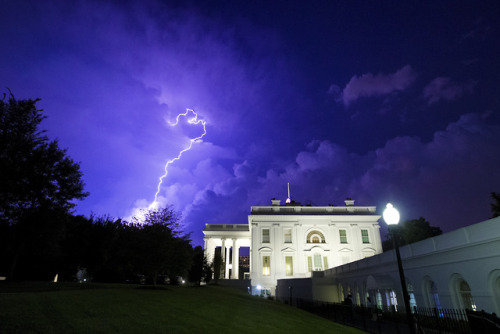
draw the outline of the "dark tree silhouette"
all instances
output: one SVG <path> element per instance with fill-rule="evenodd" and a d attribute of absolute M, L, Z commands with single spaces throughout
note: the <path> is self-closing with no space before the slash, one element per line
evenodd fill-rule
<path fill-rule="evenodd" d="M 36 107 L 38 100 L 16 100 L 11 93 L 7 102 L 5 94 L 0 102 L 0 223 L 10 228 L 10 236 L 7 244 L 3 245 L 4 251 L 8 254 L 11 264 L 7 274 L 9 280 L 13 278 L 19 259 L 24 252 L 25 258 L 31 257 L 28 251 L 34 251 L 36 256 L 48 250 L 47 257 L 57 251 L 58 243 L 58 237 L 53 232 L 58 230 L 59 217 L 65 216 L 75 205 L 74 200 L 80 200 L 89 195 L 84 190 L 80 166 L 67 156 L 66 150 L 60 148 L 56 140 L 50 141 L 40 128 L 40 124 L 44 117 Z M 34 245 L 52 248 L 33 250 Z M 50 239 L 41 240 L 44 236 Z"/>
<path fill-rule="evenodd" d="M 45 118 L 36 107 L 37 100 L 16 100 L 11 93 L 9 100 L 5 103 L 5 96 L 0 102 L 0 219 L 12 224 L 19 223 L 25 214 L 35 212 L 40 209 L 54 209 L 68 211 L 75 206 L 74 199 L 84 199 L 88 194 L 84 190 L 80 166 L 67 156 L 66 150 L 60 148 L 56 140 L 50 141 L 40 128 L 40 123 Z"/>
<path fill-rule="evenodd" d="M 143 211 L 140 217 L 134 217 L 132 221 L 134 226 L 138 227 L 140 231 L 137 248 L 137 268 L 150 276 L 155 284 L 159 274 L 168 275 L 172 281 L 176 281 L 176 277 L 184 274 L 189 268 L 191 264 L 191 254 L 192 248 L 190 244 L 190 234 L 183 234 L 177 214 L 171 208 L 152 209 Z"/>
<path fill-rule="evenodd" d="M 214 275 L 214 279 L 216 285 L 221 276 L 221 270 L 224 268 L 223 261 L 220 251 L 219 252 L 220 248 L 217 248 L 214 257 L 213 261 L 211 265 Z"/>
<path fill-rule="evenodd" d="M 211 268 L 207 260 L 202 247 L 200 246 L 196 246 L 193 251 L 192 265 L 188 272 L 188 280 L 193 283 L 199 286 L 203 279 L 207 284 L 211 280 L 212 272 Z"/>
<path fill-rule="evenodd" d="M 393 235 L 397 235 L 397 241 L 399 246 L 400 246 L 412 243 L 442 234 L 442 230 L 438 227 L 430 226 L 430 223 L 422 217 L 418 219 L 408 220 L 398 224 L 398 225 L 389 226 L 390 232 L 387 236 L 387 240 L 384 241 L 382 246 L 383 246 L 384 251 L 389 250 L 393 248 Z"/>
<path fill-rule="evenodd" d="M 500 216 L 500 193 L 492 192 L 491 195 L 494 201 L 495 202 L 491 203 L 492 217 L 493 218 Z"/>

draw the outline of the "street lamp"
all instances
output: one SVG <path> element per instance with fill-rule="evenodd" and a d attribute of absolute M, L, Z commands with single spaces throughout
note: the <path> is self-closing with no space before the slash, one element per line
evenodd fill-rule
<path fill-rule="evenodd" d="M 409 295 L 407 289 L 404 272 L 398 245 L 397 240 L 397 236 L 395 232 L 390 229 L 389 230 L 392 235 L 392 237 L 396 254 L 399 272 L 400 280 L 402 288 L 403 298 L 405 308 L 406 310 L 407 322 L 410 334 L 415 334 L 415 329 L 413 326 L 413 319 L 410 306 L 409 299 Z M 395 209 L 391 203 L 388 203 L 383 213 L 383 217 L 388 225 L 397 225 L 400 219 L 400 215 L 397 209 Z"/>

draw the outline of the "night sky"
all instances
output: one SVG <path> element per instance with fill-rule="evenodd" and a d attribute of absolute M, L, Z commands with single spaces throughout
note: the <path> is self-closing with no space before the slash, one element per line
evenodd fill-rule
<path fill-rule="evenodd" d="M 251 205 L 270 205 L 270 198 L 285 200 L 289 181 L 293 200 L 312 205 L 342 205 L 347 196 L 355 200 L 357 205 L 376 205 L 380 213 L 389 200 L 400 210 L 402 220 L 423 217 L 446 232 L 490 218 L 491 191 L 500 192 L 500 4 L 496 1 L 53 1 L 3 1 L 0 10 L 0 93 L 10 89 L 16 98 L 42 98 L 38 104 L 48 118 L 41 123 L 50 139 L 56 139 L 81 166 L 89 197 L 76 205 L 77 214 L 126 218 L 153 202 L 159 178 L 164 172 L 164 165 L 204 131 L 201 123 L 191 124 L 182 116 L 177 126 L 170 126 L 178 114 L 191 107 L 206 124 L 206 135 L 170 167 L 159 192 L 159 203 L 172 205 L 182 216 L 185 229 L 193 232 L 193 244 L 201 244 L 204 223 L 246 223 Z"/>

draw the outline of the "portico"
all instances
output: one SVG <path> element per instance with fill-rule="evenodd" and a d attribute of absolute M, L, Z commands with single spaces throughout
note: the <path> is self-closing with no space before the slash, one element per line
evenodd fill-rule
<path fill-rule="evenodd" d="M 223 278 L 228 279 L 239 279 L 239 251 L 240 247 L 250 247 L 251 243 L 251 236 L 248 224 L 207 224 L 203 231 L 204 235 L 205 251 L 208 263 L 212 263 L 214 259 L 217 247 L 220 247 L 221 251 L 222 261 L 225 265 Z"/>

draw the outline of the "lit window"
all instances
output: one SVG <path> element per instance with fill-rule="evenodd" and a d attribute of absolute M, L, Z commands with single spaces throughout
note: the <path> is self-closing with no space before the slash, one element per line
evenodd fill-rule
<path fill-rule="evenodd" d="M 377 290 L 376 295 L 376 300 L 377 308 L 382 309 L 383 309 L 382 298 L 382 296 L 379 290 Z"/>
<path fill-rule="evenodd" d="M 324 256 L 323 259 L 324 265 L 324 269 L 328 269 L 328 260 L 326 256 Z"/>
<path fill-rule="evenodd" d="M 370 243 L 369 239 L 368 230 L 364 229 L 362 229 L 361 232 L 362 238 L 362 242 L 365 244 Z"/>
<path fill-rule="evenodd" d="M 340 243 L 345 244 L 347 243 L 347 234 L 345 229 L 341 229 L 340 231 L 339 229 Z"/>
<path fill-rule="evenodd" d="M 285 228 L 284 231 L 284 243 L 292 243 L 292 229 L 290 228 Z"/>
<path fill-rule="evenodd" d="M 310 256 L 308 256 L 308 272 L 311 272 L 312 270 L 312 257 Z"/>
<path fill-rule="evenodd" d="M 263 256 L 263 276 L 269 276 L 270 274 L 270 256 Z"/>
<path fill-rule="evenodd" d="M 476 306 L 472 296 L 470 288 L 467 282 L 463 280 L 459 283 L 459 287 L 460 291 L 459 292 L 461 296 L 463 304 L 465 304 L 463 306 L 467 309 L 471 310 L 476 311 Z"/>
<path fill-rule="evenodd" d="M 416 308 L 417 306 L 416 301 L 412 284 L 408 283 L 407 286 L 407 288 L 408 294 L 410 298 L 409 302 L 410 304 L 410 308 L 412 309 L 412 313 L 415 306 Z"/>
<path fill-rule="evenodd" d="M 398 306 L 396 294 L 394 290 L 390 290 L 388 297 L 389 301 L 389 305 L 394 306 L 396 312 L 398 310 Z"/>
<path fill-rule="evenodd" d="M 314 271 L 319 271 L 323 270 L 322 265 L 322 256 L 318 254 L 315 254 L 314 257 Z"/>
<path fill-rule="evenodd" d="M 427 284 L 427 292 L 429 300 L 430 306 L 431 307 L 438 309 L 439 314 L 441 317 L 442 313 L 438 291 L 436 286 L 434 282 L 432 281 L 428 281 Z"/>
<path fill-rule="evenodd" d="M 293 257 L 291 256 L 286 256 L 285 258 L 286 276 L 293 276 Z"/>
<path fill-rule="evenodd" d="M 270 241 L 270 230 L 268 229 L 262 229 L 262 243 L 269 243 Z"/>
<path fill-rule="evenodd" d="M 309 243 L 325 243 L 325 238 L 322 232 L 316 230 L 312 230 L 314 231 L 309 232 L 306 238 L 306 242 Z"/>

